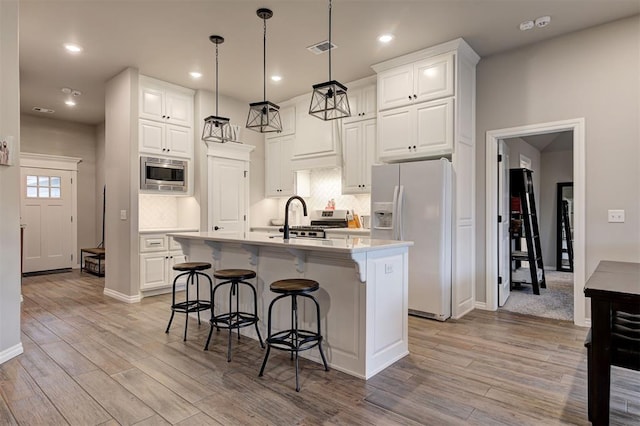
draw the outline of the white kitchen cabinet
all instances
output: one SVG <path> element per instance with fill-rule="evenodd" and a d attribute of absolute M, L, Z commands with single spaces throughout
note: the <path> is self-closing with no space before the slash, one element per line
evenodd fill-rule
<path fill-rule="evenodd" d="M 342 180 L 342 194 L 347 194 L 370 193 L 371 189 L 371 166 L 375 163 L 376 139 L 376 119 L 367 120 L 347 123 L 343 123 L 343 157 Z"/>
<path fill-rule="evenodd" d="M 376 100 L 376 84 L 368 84 L 363 86 L 348 87 L 348 97 L 351 115 L 351 116 L 343 119 L 343 123 L 351 122 L 375 118 L 377 113 Z"/>
<path fill-rule="evenodd" d="M 193 127 L 193 91 L 185 88 L 140 75 L 139 117 L 160 122 L 184 126 L 189 127 Z"/>
<path fill-rule="evenodd" d="M 282 131 L 278 133 L 279 132 L 271 132 L 265 134 L 266 139 L 270 139 L 279 137 L 289 135 L 295 134 L 296 130 L 296 105 L 290 105 L 286 106 L 281 106 L 279 111 L 282 125 Z"/>
<path fill-rule="evenodd" d="M 174 278 L 179 272 L 173 270 L 173 266 L 177 263 L 181 263 L 186 262 L 186 257 L 182 251 L 180 246 L 169 237 L 164 234 L 141 234 L 140 239 L 140 289 L 141 291 L 166 289 L 168 292 L 173 283 Z M 181 286 L 185 285 L 186 277 L 178 281 Z"/>
<path fill-rule="evenodd" d="M 404 159 L 414 159 L 434 157 L 453 153 L 454 130 L 453 123 L 454 105 L 453 98 L 445 99 L 382 111 L 379 113 L 378 128 L 378 153 L 380 161 L 396 161 Z"/>
<path fill-rule="evenodd" d="M 454 92 L 454 55 L 451 51 L 450 52 L 400 66 L 378 73 L 378 93 L 377 102 L 379 111 L 442 98 L 453 96 Z"/>
<path fill-rule="evenodd" d="M 294 173 L 291 167 L 291 160 L 295 136 L 292 135 L 288 136 L 283 136 L 265 141 L 265 195 L 268 197 L 277 197 L 290 196 L 294 194 Z"/>
<path fill-rule="evenodd" d="M 139 119 L 139 152 L 144 153 L 166 156 L 172 156 L 191 159 L 193 154 L 193 132 L 192 128 L 162 123 L 144 119 Z"/>

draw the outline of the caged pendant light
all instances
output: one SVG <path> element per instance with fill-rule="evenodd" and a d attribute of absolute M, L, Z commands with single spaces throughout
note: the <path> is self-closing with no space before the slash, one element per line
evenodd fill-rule
<path fill-rule="evenodd" d="M 216 114 L 205 118 L 205 122 L 203 131 L 202 140 L 206 142 L 214 142 L 223 143 L 232 140 L 232 133 L 229 118 L 221 117 L 218 114 L 218 46 L 224 42 L 224 38 L 217 35 L 211 35 L 209 38 L 211 42 L 215 44 L 216 52 L 216 75 L 215 86 Z"/>
<path fill-rule="evenodd" d="M 331 56 L 332 46 L 331 42 L 332 6 L 332 1 L 329 0 L 329 48 L 328 52 L 329 58 L 329 81 L 313 85 L 313 91 L 310 105 L 309 114 L 325 121 L 348 117 L 351 115 L 347 94 L 347 87 L 337 81 L 331 79 Z"/>
<path fill-rule="evenodd" d="M 279 110 L 279 106 L 266 100 L 266 20 L 273 16 L 273 12 L 268 9 L 262 8 L 257 10 L 257 16 L 263 20 L 263 75 L 264 79 L 263 84 L 263 101 L 259 102 L 251 103 L 246 125 L 247 128 L 261 133 L 278 132 L 282 132 L 282 125 Z"/>

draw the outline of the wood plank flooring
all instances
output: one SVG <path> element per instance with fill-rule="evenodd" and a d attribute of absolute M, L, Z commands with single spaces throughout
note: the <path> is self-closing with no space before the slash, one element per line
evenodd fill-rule
<path fill-rule="evenodd" d="M 145 298 L 140 304 L 125 304 L 102 295 L 103 279 L 74 272 L 23 279 L 22 338 L 25 353 L 0 365 L 0 425 L 166 425 L 281 425 L 298 424 L 395 425 L 522 425 L 589 424 L 586 415 L 586 351 L 582 345 L 587 331 L 568 322 L 535 318 L 507 312 L 474 311 L 460 320 L 441 322 L 409 317 L 410 355 L 366 382 L 333 370 L 325 373 L 321 366 L 302 359 L 300 365 L 301 392 L 295 393 L 294 370 L 288 356 L 277 351 L 271 356 L 263 378 L 257 376 L 264 353 L 256 342 L 245 337 L 234 343 L 232 363 L 226 361 L 226 333 L 214 333 L 209 352 L 202 351 L 209 326 L 190 319 L 188 341 L 182 342 L 183 317 L 179 315 L 169 334 L 164 334 L 170 300 L 168 295 Z M 613 368 L 612 385 L 611 423 L 615 425 L 640 425 L 640 373 Z"/>

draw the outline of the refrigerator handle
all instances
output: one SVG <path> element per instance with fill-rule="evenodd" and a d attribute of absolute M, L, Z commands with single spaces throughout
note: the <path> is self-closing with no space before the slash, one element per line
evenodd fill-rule
<path fill-rule="evenodd" d="M 404 240 L 403 225 L 403 216 L 404 194 L 404 186 L 400 184 L 398 195 L 397 206 L 395 215 L 397 218 L 396 222 L 398 231 L 397 230 L 397 235 L 398 235 L 397 239 L 402 241 Z"/>
<path fill-rule="evenodd" d="M 391 223 L 392 229 L 392 239 L 397 240 L 398 238 L 398 233 L 397 229 L 398 223 L 398 219 L 396 214 L 398 201 L 398 194 L 399 186 L 395 186 L 394 189 L 393 201 L 392 210 L 392 225 Z"/>

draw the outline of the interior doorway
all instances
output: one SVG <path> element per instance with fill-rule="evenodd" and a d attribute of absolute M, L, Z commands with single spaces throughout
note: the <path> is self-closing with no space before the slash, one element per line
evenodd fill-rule
<path fill-rule="evenodd" d="M 487 162 L 486 173 L 486 252 L 487 260 L 486 269 L 487 273 L 486 278 L 487 309 L 496 310 L 501 302 L 499 292 L 501 281 L 500 277 L 501 271 L 500 237 L 504 235 L 504 231 L 500 229 L 502 224 L 498 220 L 500 213 L 500 196 L 498 190 L 500 169 L 496 165 L 499 150 L 500 142 L 512 138 L 525 138 L 535 135 L 547 135 L 560 132 L 571 132 L 570 142 L 573 148 L 574 216 L 573 220 L 574 266 L 573 287 L 569 290 L 573 295 L 574 304 L 573 309 L 573 320 L 575 324 L 585 326 L 585 299 L 582 290 L 585 282 L 584 259 L 584 193 L 585 176 L 584 137 L 584 119 L 575 119 L 563 121 L 496 130 L 487 132 L 486 145 Z M 520 160 L 519 155 L 512 155 L 512 160 Z"/>

